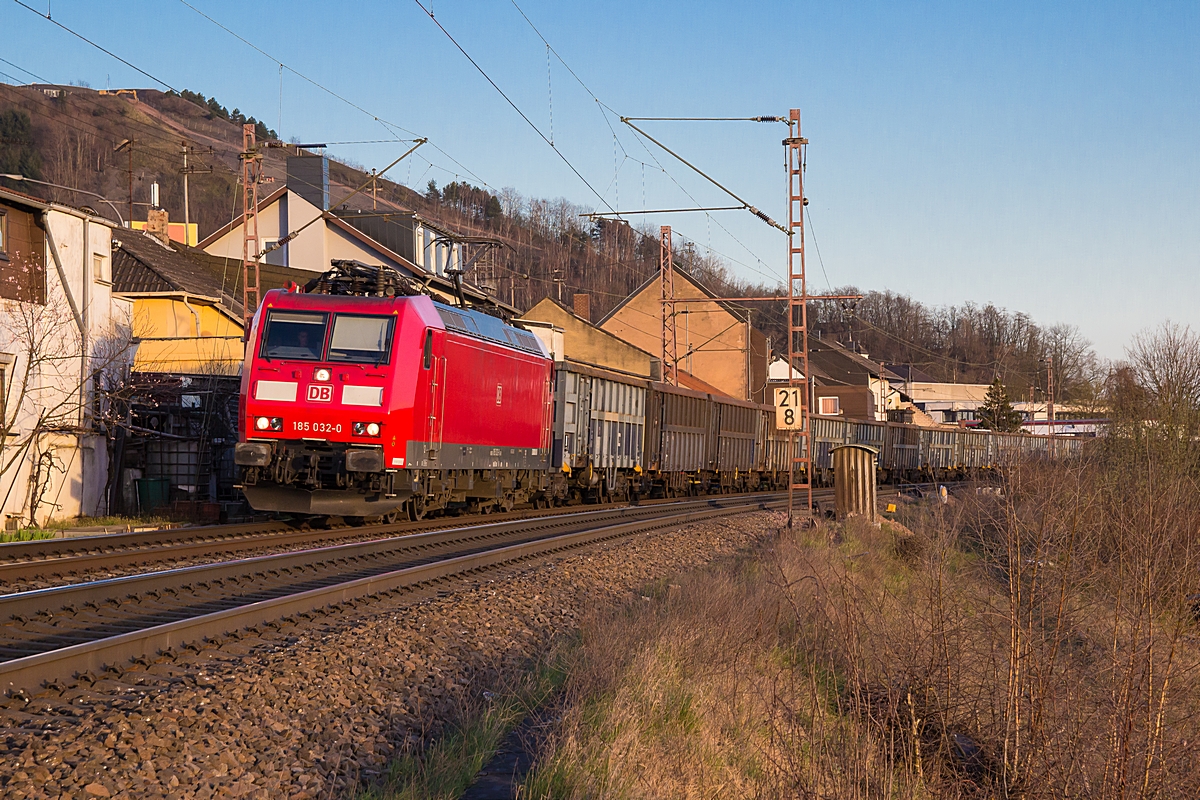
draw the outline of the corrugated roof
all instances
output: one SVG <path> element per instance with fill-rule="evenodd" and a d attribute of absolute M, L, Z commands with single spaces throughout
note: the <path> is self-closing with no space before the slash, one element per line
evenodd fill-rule
<path fill-rule="evenodd" d="M 4 187 L 0 187 L 0 198 L 15 204 L 22 205 L 31 209 L 42 210 L 49 208 L 49 204 L 40 198 L 28 194 Z"/>

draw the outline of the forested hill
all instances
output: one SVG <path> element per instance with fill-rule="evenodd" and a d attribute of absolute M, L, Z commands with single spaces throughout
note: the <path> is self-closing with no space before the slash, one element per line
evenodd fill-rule
<path fill-rule="evenodd" d="M 173 221 L 183 220 L 182 176 L 184 147 L 190 148 L 190 193 L 190 215 L 202 238 L 237 215 L 241 204 L 237 185 L 243 122 L 255 123 L 260 139 L 276 138 L 263 122 L 201 94 L 138 90 L 137 96 L 104 94 L 85 87 L 0 86 L 0 173 L 17 173 L 101 194 L 127 213 L 132 162 L 134 217 L 144 220 L 152 182 L 160 184 L 161 200 Z M 481 187 L 457 180 L 439 187 L 434 181 L 423 182 L 419 190 L 380 178 L 376 196 L 360 194 L 349 207 L 418 211 L 461 232 L 498 238 L 507 245 L 481 261 L 471 278 L 492 284 L 504 300 L 526 309 L 547 295 L 569 304 L 575 292 L 589 293 L 596 320 L 658 270 L 658 230 L 641 231 L 620 221 L 592 222 L 578 215 L 587 210 L 563 200 L 528 199 L 515 190 Z M 1089 345 L 1072 326 L 1040 327 L 1025 315 L 987 305 L 934 308 L 890 291 L 841 291 L 866 295 L 853 309 L 832 303 L 814 304 L 809 317 L 815 332 L 854 347 L 882 363 L 910 364 L 940 380 L 987 382 L 1000 375 L 1016 398 L 1026 397 L 1030 386 L 1045 387 L 1044 358 L 1054 360 L 1058 398 L 1090 393 L 1097 366 Z M 721 260 L 705 256 L 692 243 L 677 237 L 676 261 L 722 296 L 770 294 L 780 289 L 739 280 Z M 338 201 L 371 177 L 361 166 L 330 160 L 331 200 Z M 101 215 L 112 216 L 106 204 L 76 194 L 0 179 L 1 185 L 68 204 L 91 204 Z M 778 350 L 785 341 L 783 308 L 752 304 L 754 324 L 770 335 Z M 288 146 L 265 150 L 264 176 L 276 185 L 285 180 Z M 115 150 L 125 140 L 133 141 L 131 149 Z M 408 145 L 397 141 L 396 156 Z"/>

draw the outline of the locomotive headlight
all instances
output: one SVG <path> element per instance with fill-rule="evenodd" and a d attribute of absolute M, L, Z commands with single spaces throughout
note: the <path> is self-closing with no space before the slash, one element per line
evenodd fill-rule
<path fill-rule="evenodd" d="M 283 419 L 278 417 L 273 418 L 263 417 L 257 417 L 255 420 L 255 428 L 260 431 L 272 430 L 273 431 L 282 431 L 283 427 Z"/>
<path fill-rule="evenodd" d="M 331 373 L 329 369 L 325 368 L 317 368 L 314 373 L 314 380 L 325 382 L 331 380 Z"/>
<path fill-rule="evenodd" d="M 270 426 L 270 422 L 269 418 L 265 417 L 258 417 L 255 421 L 255 426 L 257 430 L 263 431 L 267 430 Z"/>
<path fill-rule="evenodd" d="M 366 423 L 362 422 L 354 422 L 352 426 L 353 435 L 362 436 L 378 437 L 381 431 L 381 427 L 379 423 L 375 422 Z"/>

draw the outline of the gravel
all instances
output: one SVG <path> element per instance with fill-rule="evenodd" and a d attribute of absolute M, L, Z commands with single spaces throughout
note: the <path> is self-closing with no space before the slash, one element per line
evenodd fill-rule
<path fill-rule="evenodd" d="M 353 608 L 237 638 L 195 652 L 188 651 L 60 692 L 7 700 L 0 709 L 0 783 L 4 797 L 190 797 L 317 798 L 345 796 L 377 779 L 395 753 L 424 746 L 464 701 L 500 687 L 556 636 L 574 630 L 577 618 L 600 605 L 626 600 L 650 581 L 682 572 L 730 554 L 779 530 L 780 513 L 758 512 L 634 537 L 459 583 L 368 601 Z"/>

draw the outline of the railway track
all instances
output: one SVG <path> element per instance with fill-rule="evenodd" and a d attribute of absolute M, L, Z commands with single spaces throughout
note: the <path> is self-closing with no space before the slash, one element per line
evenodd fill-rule
<path fill-rule="evenodd" d="M 68 685 L 81 674 L 94 676 L 137 659 L 147 663 L 164 650 L 183 647 L 257 626 L 323 611 L 368 597 L 452 581 L 480 572 L 615 538 L 786 504 L 786 494 L 717 497 L 580 511 L 521 520 L 511 520 L 221 562 L 0 596 L 0 687 L 8 692 L 35 691 L 42 685 Z"/>
<path fill-rule="evenodd" d="M 99 576 L 112 577 L 134 573 L 152 565 L 186 566 L 192 561 L 203 562 L 290 551 L 327 544 L 370 540 L 388 536 L 403 536 L 424 531 L 478 525 L 481 520 L 500 521 L 546 518 L 574 511 L 624 508 L 625 502 L 564 509 L 537 510 L 526 509 L 483 517 L 444 517 L 438 519 L 354 527 L 340 526 L 304 530 L 288 523 L 277 521 L 224 525 L 0 544 L 0 591 L 10 593 Z M 669 500 L 643 500 L 640 508 L 675 502 Z M 817 492 L 819 498 L 832 497 L 832 491 Z"/>

